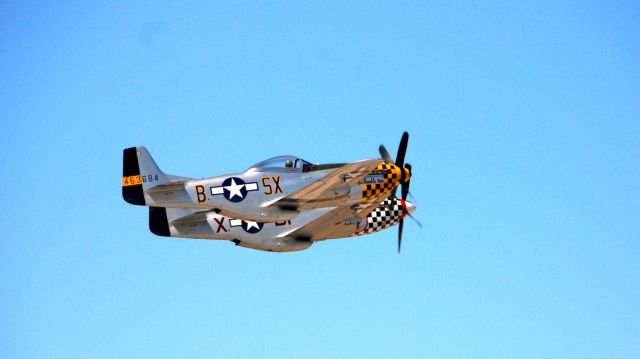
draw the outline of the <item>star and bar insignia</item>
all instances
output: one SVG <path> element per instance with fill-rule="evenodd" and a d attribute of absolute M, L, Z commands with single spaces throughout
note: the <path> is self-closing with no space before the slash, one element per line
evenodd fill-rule
<path fill-rule="evenodd" d="M 232 227 L 241 226 L 245 232 L 252 234 L 260 232 L 264 225 L 264 223 L 257 222 L 251 221 L 247 221 L 236 219 L 231 219 L 230 222 L 230 226 Z"/>
<path fill-rule="evenodd" d="M 258 190 L 258 186 L 257 182 L 253 182 L 245 183 L 241 178 L 235 177 L 231 177 L 224 180 L 221 186 L 210 187 L 211 195 L 223 195 L 228 201 L 235 202 L 240 202 L 246 198 L 248 192 Z"/>

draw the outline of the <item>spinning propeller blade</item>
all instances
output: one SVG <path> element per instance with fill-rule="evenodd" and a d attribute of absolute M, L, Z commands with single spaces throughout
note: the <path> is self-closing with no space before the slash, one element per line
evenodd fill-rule
<path fill-rule="evenodd" d="M 395 164 L 401 167 L 403 167 L 409 137 L 408 133 L 405 131 L 402 136 L 398 149 Z"/>
<path fill-rule="evenodd" d="M 407 182 L 401 184 L 401 196 L 403 200 L 406 200 L 409 193 L 410 182 L 410 178 Z M 411 164 L 407 163 L 405 166 L 405 168 L 409 170 L 410 173 L 412 169 L 412 168 Z"/>
<path fill-rule="evenodd" d="M 393 160 L 388 152 L 384 146 L 385 145 L 380 145 L 379 147 L 379 151 L 382 157 L 385 161 L 386 163 L 390 163 L 392 164 L 394 163 Z"/>
<path fill-rule="evenodd" d="M 403 224 L 404 220 L 402 219 L 400 219 L 399 224 L 398 241 L 397 250 L 398 254 L 400 254 L 401 248 L 402 236 Z"/>

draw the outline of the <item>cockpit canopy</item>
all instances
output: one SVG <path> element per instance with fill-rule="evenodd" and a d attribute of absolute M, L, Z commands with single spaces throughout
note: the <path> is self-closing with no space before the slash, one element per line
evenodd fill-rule
<path fill-rule="evenodd" d="M 247 171 L 262 172 L 305 172 L 311 169 L 312 164 L 309 162 L 297 157 L 285 155 L 272 158 L 259 162 L 250 167 Z"/>

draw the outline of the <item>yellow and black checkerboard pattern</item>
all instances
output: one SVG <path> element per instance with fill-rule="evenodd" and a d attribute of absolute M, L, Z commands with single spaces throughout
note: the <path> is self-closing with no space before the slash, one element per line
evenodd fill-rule
<path fill-rule="evenodd" d="M 374 199 L 383 194 L 390 193 L 396 186 L 400 184 L 401 176 L 401 168 L 393 164 L 382 163 L 374 170 L 380 172 L 384 172 L 384 179 L 382 183 L 366 184 L 362 184 L 362 202 L 366 202 Z"/>

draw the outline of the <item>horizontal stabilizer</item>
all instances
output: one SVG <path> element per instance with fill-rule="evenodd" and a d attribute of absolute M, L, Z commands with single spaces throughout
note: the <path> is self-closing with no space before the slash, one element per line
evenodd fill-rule
<path fill-rule="evenodd" d="M 208 211 L 204 210 L 206 211 L 201 211 L 193 213 L 190 214 L 171 221 L 172 225 L 179 226 L 184 225 L 186 226 L 195 224 L 203 222 L 206 222 L 206 219 Z"/>
<path fill-rule="evenodd" d="M 145 191 L 150 194 L 165 193 L 180 191 L 184 189 L 184 185 L 190 180 L 175 180 L 168 183 L 155 186 Z"/>

